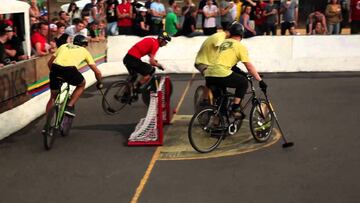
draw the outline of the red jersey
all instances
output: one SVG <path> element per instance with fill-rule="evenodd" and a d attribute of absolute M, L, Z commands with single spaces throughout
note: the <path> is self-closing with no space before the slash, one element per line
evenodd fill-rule
<path fill-rule="evenodd" d="M 157 39 L 156 38 L 148 37 L 149 38 L 145 38 L 138 42 L 132 47 L 130 49 L 128 52 L 130 55 L 139 59 L 146 55 L 151 55 L 155 56 L 159 48 L 159 43 Z"/>
<path fill-rule="evenodd" d="M 257 5 L 255 9 L 255 15 L 257 15 L 261 16 L 259 20 L 256 16 L 254 20 L 255 21 L 255 25 L 259 25 L 263 24 L 266 20 L 266 17 L 262 14 L 264 14 L 264 10 L 266 6 L 266 3 L 262 2 L 264 3 L 258 4 Z"/>
<path fill-rule="evenodd" d="M 360 21 L 360 0 L 351 0 L 351 7 L 350 5 L 351 13 L 351 20 Z"/>
<path fill-rule="evenodd" d="M 38 43 L 42 44 L 41 45 L 41 51 L 45 51 L 44 52 L 46 51 L 45 45 L 46 46 L 47 41 L 46 37 L 45 37 L 39 33 L 37 32 L 35 32 L 31 37 L 31 43 L 32 47 L 36 48 L 35 47 L 35 44 Z"/>
<path fill-rule="evenodd" d="M 126 3 L 124 4 L 119 4 L 117 8 L 120 14 L 124 14 L 129 13 L 129 15 L 132 8 L 130 3 Z M 132 19 L 129 17 L 124 18 L 118 19 L 118 23 L 117 24 L 118 26 L 127 27 L 132 26 Z"/>

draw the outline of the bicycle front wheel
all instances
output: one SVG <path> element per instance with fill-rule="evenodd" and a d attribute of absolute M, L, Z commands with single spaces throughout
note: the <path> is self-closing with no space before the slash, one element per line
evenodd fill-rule
<path fill-rule="evenodd" d="M 142 98 L 143 102 L 146 106 L 149 106 L 150 102 L 150 96 L 151 92 L 155 92 L 156 90 L 155 84 L 151 84 L 151 87 L 144 90 L 143 90 L 142 94 Z M 170 86 L 169 90 L 170 96 L 171 97 L 173 89 L 173 85 L 170 79 Z"/>
<path fill-rule="evenodd" d="M 188 129 L 188 136 L 191 146 L 197 151 L 201 153 L 205 153 L 210 152 L 217 148 L 221 142 L 227 130 L 224 125 L 224 121 L 223 121 L 221 116 L 215 109 L 211 108 L 206 108 L 195 114 L 194 115 L 191 120 Z"/>
<path fill-rule="evenodd" d="M 270 109 L 270 105 L 264 100 L 259 98 L 258 102 L 254 103 L 250 112 L 250 126 L 251 132 L 254 138 L 257 142 L 265 142 L 270 138 L 273 128 L 274 123 L 274 119 Z"/>
<path fill-rule="evenodd" d="M 58 114 L 58 110 L 57 106 L 53 106 L 48 113 L 46 118 L 46 122 L 43 134 L 43 141 L 44 147 L 46 150 L 50 150 L 52 147 L 55 139 L 56 131 L 57 133 L 56 126 L 56 119 Z"/>
<path fill-rule="evenodd" d="M 128 104 L 130 103 L 131 99 L 131 89 L 130 84 L 124 81 L 118 81 L 113 83 L 106 89 L 106 90 L 103 97 L 102 103 L 102 107 L 105 112 L 110 115 L 118 113 L 121 110 Z"/>

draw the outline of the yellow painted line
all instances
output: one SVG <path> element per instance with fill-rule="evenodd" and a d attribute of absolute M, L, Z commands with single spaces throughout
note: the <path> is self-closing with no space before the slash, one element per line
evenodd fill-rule
<path fill-rule="evenodd" d="M 157 147 L 156 151 L 154 153 L 147 169 L 143 177 L 140 182 L 139 186 L 138 186 L 134 195 L 131 201 L 131 203 L 137 203 L 140 196 L 149 178 L 155 164 L 158 159 L 158 158 L 160 154 L 160 147 Z"/>
<path fill-rule="evenodd" d="M 139 186 L 138 186 L 134 195 L 131 201 L 131 203 L 137 203 L 140 196 L 148 180 L 155 165 L 157 160 L 158 160 L 160 155 L 161 147 L 157 147 L 155 152 L 154 153 L 146 171 L 143 177 L 140 182 Z M 194 77 L 195 77 L 195 73 L 193 73 L 192 77 L 188 83 L 176 108 L 176 112 L 180 107 L 191 84 Z M 173 118 L 175 117 L 174 115 Z"/>
<path fill-rule="evenodd" d="M 193 72 L 192 77 L 189 82 L 188 82 L 186 87 L 182 95 L 176 108 L 175 109 L 176 114 L 180 108 L 187 93 L 190 87 L 195 76 L 195 72 L 194 74 Z M 174 115 L 173 118 L 175 117 Z M 171 122 L 172 124 L 172 121 Z"/>

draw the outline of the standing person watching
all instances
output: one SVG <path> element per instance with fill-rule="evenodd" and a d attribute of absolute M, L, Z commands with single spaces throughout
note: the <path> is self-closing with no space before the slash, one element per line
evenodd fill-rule
<path fill-rule="evenodd" d="M 276 27 L 278 23 L 278 18 L 277 16 L 278 12 L 278 8 L 276 4 L 274 4 L 274 0 L 269 0 L 269 3 L 265 6 L 264 13 L 265 18 L 266 16 L 265 25 L 265 31 L 266 35 L 270 35 L 270 31 L 272 34 L 273 35 L 277 35 L 276 30 L 277 32 Z"/>
<path fill-rule="evenodd" d="M 242 117 L 243 113 L 240 106 L 241 101 L 245 94 L 248 87 L 248 82 L 246 76 L 242 75 L 240 69 L 236 68 L 236 64 L 240 61 L 243 63 L 248 71 L 259 83 L 260 88 L 264 91 L 266 90 L 267 86 L 258 73 L 254 65 L 250 62 L 247 49 L 241 42 L 244 31 L 244 27 L 240 24 L 236 22 L 229 30 L 230 34 L 230 38 L 225 40 L 219 47 L 216 62 L 214 65 L 210 65 L 204 72 L 205 74 L 206 84 L 208 87 L 213 85 L 219 87 L 225 88 L 227 87 L 236 88 L 235 92 L 235 96 L 233 101 L 232 110 L 234 117 Z"/>
<path fill-rule="evenodd" d="M 338 0 L 331 0 L 329 4 L 327 6 L 325 11 L 325 15 L 327 20 L 327 25 L 328 33 L 331 34 L 340 34 L 340 24 L 342 20 L 342 17 L 341 6 L 338 2 Z"/>
<path fill-rule="evenodd" d="M 285 35 L 287 30 L 289 30 L 289 33 L 292 35 L 296 34 L 294 32 L 294 31 L 297 24 L 298 16 L 298 0 L 286 0 L 282 2 L 280 8 L 280 13 L 282 14 L 281 31 L 281 35 Z"/>
<path fill-rule="evenodd" d="M 131 3 L 126 0 L 122 0 L 121 2 L 122 3 L 118 5 L 117 10 L 118 24 L 117 22 L 119 35 L 131 35 L 132 33 L 132 29 L 133 21 L 132 16 L 133 18 L 132 9 L 133 11 Z"/>
<path fill-rule="evenodd" d="M 221 25 L 224 31 L 233 20 L 231 13 L 231 11 L 235 5 L 234 2 L 228 2 L 231 0 L 222 0 L 220 3 L 220 11 Z"/>
<path fill-rule="evenodd" d="M 5 48 L 4 44 L 9 40 L 10 40 L 13 35 L 13 31 L 12 27 L 5 23 L 1 23 L 0 26 L 0 68 L 6 65 L 10 64 L 11 61 L 9 57 L 6 56 Z"/>
<path fill-rule="evenodd" d="M 360 34 L 360 0 L 351 0 L 350 9 L 350 16 L 349 20 L 351 28 L 351 34 Z"/>
<path fill-rule="evenodd" d="M 118 34 L 117 27 L 117 11 L 118 1 L 116 0 L 108 0 L 106 4 L 106 15 L 107 25 L 106 32 L 107 30 L 107 35 L 109 35 L 113 36 Z"/>
<path fill-rule="evenodd" d="M 206 4 L 203 8 L 203 13 L 205 17 L 203 28 L 204 35 L 211 35 L 217 32 L 216 16 L 218 16 L 218 9 L 216 5 L 213 5 L 213 1 L 211 0 L 207 0 Z"/>
<path fill-rule="evenodd" d="M 150 8 L 151 18 L 152 22 L 150 26 L 151 34 L 155 35 L 159 35 L 163 30 L 163 19 L 166 15 L 165 7 L 164 6 L 160 1 L 161 0 L 155 0 L 155 1 L 151 3 Z"/>
<path fill-rule="evenodd" d="M 49 112 L 60 90 L 62 82 L 60 81 L 62 80 L 76 87 L 66 108 L 64 112 L 66 114 L 74 117 L 75 113 L 74 106 L 82 94 L 84 90 L 86 82 L 84 78 L 81 73 L 77 69 L 81 63 L 85 60 L 91 69 L 95 74 L 95 76 L 98 82 L 97 86 L 100 87 L 102 75 L 100 71 L 97 67 L 92 56 L 85 48 L 88 44 L 87 38 L 81 35 L 76 35 L 72 43 L 68 43 L 63 45 L 59 48 L 57 50 L 48 62 L 48 66 L 50 70 L 49 76 L 50 80 L 50 85 L 51 95 L 46 107 L 46 112 Z"/>

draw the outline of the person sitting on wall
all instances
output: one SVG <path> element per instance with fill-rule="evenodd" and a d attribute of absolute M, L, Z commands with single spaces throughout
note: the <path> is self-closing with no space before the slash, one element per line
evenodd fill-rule
<path fill-rule="evenodd" d="M 81 35 L 85 37 L 87 37 L 88 33 L 88 30 L 86 28 L 85 21 L 78 18 L 77 19 L 73 19 L 73 22 L 74 24 L 70 26 L 65 29 L 65 33 L 69 35 L 71 38 L 72 39 L 77 35 Z"/>
<path fill-rule="evenodd" d="M 324 27 L 326 33 L 327 33 L 327 29 L 326 18 L 324 14 L 321 11 L 317 10 L 317 11 L 310 13 L 307 20 L 307 26 L 306 28 L 307 34 L 312 34 L 312 32 L 318 22 L 320 22 L 322 27 Z"/>
<path fill-rule="evenodd" d="M 323 27 L 321 22 L 317 22 L 315 25 L 315 27 L 311 32 L 312 35 L 324 35 L 326 34 L 326 30 L 325 27 Z"/>

